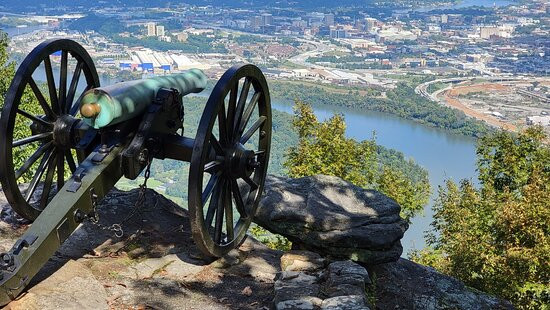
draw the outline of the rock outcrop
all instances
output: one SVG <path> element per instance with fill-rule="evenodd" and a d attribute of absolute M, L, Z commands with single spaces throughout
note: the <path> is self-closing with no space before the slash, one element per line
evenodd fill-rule
<path fill-rule="evenodd" d="M 146 202 L 136 215 L 122 225 L 124 236 L 118 239 L 112 230 L 108 229 L 112 224 L 121 222 L 133 209 L 139 190 L 127 192 L 114 189 L 98 204 L 99 226 L 87 221 L 68 239 L 33 280 L 27 291 L 16 301 L 9 304 L 7 309 L 34 309 L 38 310 L 63 309 L 229 309 L 268 309 L 273 299 L 273 287 L 276 275 L 280 272 L 279 263 L 282 252 L 271 250 L 251 237 L 227 257 L 216 261 L 203 257 L 194 244 L 190 231 L 188 213 L 178 205 L 152 190 L 146 190 Z M 17 217 L 6 203 L 0 191 L 0 253 L 9 250 L 15 241 L 27 229 L 28 223 Z"/>
<path fill-rule="evenodd" d="M 405 259 L 400 259 L 396 262 L 383 264 L 369 268 L 369 272 L 373 278 L 373 289 L 376 293 L 376 309 L 425 309 L 429 310 L 442 309 L 515 309 L 509 302 L 466 287 L 461 281 L 437 272 L 432 268 L 421 265 Z"/>
<path fill-rule="evenodd" d="M 408 226 L 407 222 L 400 217 L 400 207 L 396 202 L 379 192 L 372 190 L 366 190 L 332 176 L 319 175 L 295 179 L 271 176 L 266 180 L 265 193 L 254 221 L 272 232 L 285 236 L 296 245 L 315 252 L 338 258 L 350 259 L 372 265 L 398 260 L 402 253 L 401 239 Z"/>
<path fill-rule="evenodd" d="M 366 285 L 370 280 L 367 270 L 363 267 L 351 261 L 337 261 L 330 263 L 315 253 L 306 251 L 291 251 L 281 256 L 281 266 L 282 270 L 274 286 L 275 297 L 273 303 L 276 310 L 305 309 L 338 310 L 368 310 L 366 291 Z"/>
<path fill-rule="evenodd" d="M 303 244 L 309 244 L 320 252 L 294 251 L 287 253 L 270 249 L 251 238 L 223 258 L 213 261 L 202 257 L 192 240 L 186 210 L 152 190 L 147 190 L 145 204 L 135 217 L 123 224 L 124 236 L 118 239 L 108 227 L 119 222 L 132 211 L 138 191 L 125 192 L 114 189 L 99 205 L 100 223 L 96 225 L 86 222 L 72 235 L 33 280 L 26 293 L 6 309 L 52 309 L 67 308 L 90 309 L 269 309 L 276 307 L 283 309 L 512 309 L 509 303 L 465 287 L 460 281 L 440 274 L 434 270 L 403 259 L 373 266 L 335 259 L 334 253 L 311 242 L 316 239 L 312 232 L 323 232 L 334 241 L 339 232 L 326 229 L 335 225 L 366 230 L 367 237 L 358 234 L 342 237 L 347 248 L 353 235 L 369 246 L 358 249 L 372 254 L 368 263 L 395 260 L 401 252 L 398 241 L 406 225 L 399 217 L 399 207 L 391 200 L 372 191 L 363 191 L 335 178 L 319 176 L 295 181 L 270 177 L 265 198 L 260 210 L 273 219 L 272 227 L 281 227 L 283 218 L 291 219 L 291 229 L 300 229 L 297 224 L 306 218 L 312 234 L 303 236 Z M 29 224 L 15 215 L 0 193 L 0 252 L 8 250 Z M 372 252 L 389 253 L 396 248 L 400 249 L 387 256 L 378 255 L 373 259 Z M 275 202 L 270 213 L 266 204 L 269 200 Z M 294 208 L 287 208 L 283 205 L 287 200 Z M 294 235 L 296 242 L 302 240 L 300 235 Z M 313 220 L 314 215 L 319 217 L 319 223 Z"/>

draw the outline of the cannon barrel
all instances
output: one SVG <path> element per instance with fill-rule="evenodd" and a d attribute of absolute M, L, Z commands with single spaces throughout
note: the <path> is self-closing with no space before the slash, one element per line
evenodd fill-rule
<path fill-rule="evenodd" d="M 206 87 L 207 81 L 206 75 L 200 69 L 192 69 L 179 74 L 169 75 L 119 83 L 108 86 L 91 89 L 85 93 L 80 103 L 80 111 L 86 123 L 94 128 L 98 129 L 125 121 L 141 114 L 154 99 L 159 89 L 162 88 L 177 89 L 184 96 L 190 93 L 197 93 L 202 91 Z"/>

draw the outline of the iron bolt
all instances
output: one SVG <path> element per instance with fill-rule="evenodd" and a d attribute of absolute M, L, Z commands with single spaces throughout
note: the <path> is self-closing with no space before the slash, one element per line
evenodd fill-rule
<path fill-rule="evenodd" d="M 79 209 L 77 210 L 76 210 L 74 215 L 74 219 L 76 223 L 81 223 L 85 220 L 86 216 L 85 216 L 84 212 Z"/>
<path fill-rule="evenodd" d="M 0 265 L 0 269 L 2 269 L 6 270 L 12 266 L 14 265 L 14 258 L 11 254 L 7 253 L 4 253 L 0 255 L 1 256 Z"/>

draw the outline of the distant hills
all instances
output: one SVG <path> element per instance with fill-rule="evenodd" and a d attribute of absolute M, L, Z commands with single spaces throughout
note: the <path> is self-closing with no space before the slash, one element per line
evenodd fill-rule
<path fill-rule="evenodd" d="M 208 5 L 245 8 L 272 7 L 282 7 L 312 9 L 326 7 L 324 8 L 343 7 L 373 7 L 377 6 L 392 7 L 410 4 L 417 4 L 419 1 L 409 0 L 392 1 L 388 0 L 340 0 L 336 1 L 330 0 L 186 0 L 182 1 L 166 0 L 111 0 L 107 1 L 103 0 L 98 1 L 80 0 L 1 0 L 0 7 L 14 12 L 36 11 L 37 7 L 60 8 L 67 7 L 72 8 L 81 7 L 85 8 L 98 7 L 121 6 L 134 7 L 163 6 L 168 4 L 183 3 L 194 5 Z M 426 2 L 435 2 L 440 0 L 430 0 Z"/>

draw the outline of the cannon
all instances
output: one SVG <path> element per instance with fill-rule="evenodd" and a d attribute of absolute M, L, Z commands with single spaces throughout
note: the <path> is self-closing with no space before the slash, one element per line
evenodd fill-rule
<path fill-rule="evenodd" d="M 208 79 L 201 70 L 192 69 L 179 74 L 160 76 L 101 87 L 96 69 L 90 56 L 82 46 L 68 39 L 49 40 L 37 46 L 20 65 L 6 95 L 0 118 L 0 182 L 6 198 L 15 212 L 33 223 L 7 253 L 0 254 L 0 306 L 6 305 L 20 294 L 52 255 L 83 222 L 97 220 L 96 202 L 106 195 L 122 176 L 133 180 L 143 173 L 146 183 L 152 159 L 171 159 L 190 163 L 188 179 L 188 207 L 192 236 L 198 248 L 207 256 L 220 257 L 243 242 L 261 196 L 267 171 L 271 140 L 271 113 L 269 89 L 262 71 L 252 64 L 233 66 L 222 75 L 208 98 L 194 138 L 184 137 L 184 96 L 205 90 Z M 36 83 L 41 73 L 46 83 Z"/>

